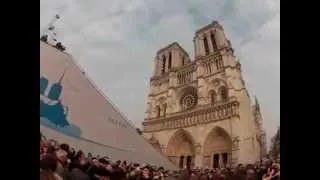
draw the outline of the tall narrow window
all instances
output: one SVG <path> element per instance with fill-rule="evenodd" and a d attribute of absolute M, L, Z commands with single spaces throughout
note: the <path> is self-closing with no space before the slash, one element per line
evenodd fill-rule
<path fill-rule="evenodd" d="M 221 100 L 225 100 L 229 97 L 228 96 L 227 88 L 223 86 L 223 87 L 220 88 L 220 94 Z"/>
<path fill-rule="evenodd" d="M 171 69 L 172 61 L 172 54 L 173 53 L 169 52 L 169 56 L 168 65 L 168 69 Z"/>
<path fill-rule="evenodd" d="M 163 106 L 163 115 L 165 118 L 166 114 L 167 104 L 165 103 Z"/>
<path fill-rule="evenodd" d="M 157 117 L 160 117 L 160 107 L 158 105 L 156 108 Z"/>
<path fill-rule="evenodd" d="M 216 95 L 215 91 L 212 90 L 210 94 L 211 98 L 210 96 L 211 100 L 211 104 L 214 104 L 216 101 Z"/>
<path fill-rule="evenodd" d="M 182 67 L 185 63 L 185 58 L 186 57 L 182 56 Z"/>
<path fill-rule="evenodd" d="M 164 55 L 162 61 L 162 66 L 161 73 L 164 74 L 165 72 L 166 61 L 166 57 Z"/>
<path fill-rule="evenodd" d="M 211 41 L 214 52 L 216 52 L 218 50 L 215 38 L 215 36 L 212 32 L 211 37 Z"/>
<path fill-rule="evenodd" d="M 205 55 L 208 55 L 209 53 L 209 46 L 208 42 L 207 37 L 204 37 L 204 41 L 203 39 L 205 51 Z"/>

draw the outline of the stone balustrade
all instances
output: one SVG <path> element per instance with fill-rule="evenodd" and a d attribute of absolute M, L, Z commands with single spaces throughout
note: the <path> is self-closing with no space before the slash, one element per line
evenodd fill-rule
<path fill-rule="evenodd" d="M 204 72 L 205 75 L 209 75 L 213 73 L 218 72 L 223 69 L 224 65 L 222 60 L 222 56 L 220 55 L 217 55 L 210 57 L 209 60 L 202 60 L 202 62 L 201 62 Z"/>
<path fill-rule="evenodd" d="M 196 70 L 194 62 L 193 64 L 191 64 L 178 70 L 177 73 L 177 81 L 178 85 L 180 85 L 188 83 L 193 81 L 196 80 Z"/>
<path fill-rule="evenodd" d="M 204 124 L 216 121 L 227 119 L 239 115 L 239 103 L 235 97 L 231 97 L 225 101 L 218 102 L 214 104 L 209 104 L 197 107 L 192 110 L 185 112 L 184 111 L 170 114 L 168 114 L 164 117 L 146 119 L 143 123 L 144 128 L 144 132 L 150 132 L 163 130 L 167 129 L 171 129 L 182 128 L 196 125 L 200 124 Z"/>

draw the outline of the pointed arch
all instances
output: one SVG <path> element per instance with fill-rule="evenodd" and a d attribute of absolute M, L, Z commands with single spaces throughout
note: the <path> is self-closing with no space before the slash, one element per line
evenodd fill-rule
<path fill-rule="evenodd" d="M 220 78 L 215 78 L 217 79 L 213 79 L 211 82 L 211 84 L 212 84 L 214 88 L 219 88 L 217 87 L 223 86 L 227 87 L 227 84 L 225 80 L 224 82 L 224 80 Z"/>
<path fill-rule="evenodd" d="M 195 141 L 192 135 L 187 131 L 183 129 L 179 129 L 173 134 L 168 142 L 167 147 L 167 153 L 169 156 L 184 155 L 192 155 L 195 153 L 194 144 L 195 146 Z"/>
<path fill-rule="evenodd" d="M 220 100 L 224 101 L 228 99 L 228 90 L 225 86 L 221 86 L 218 91 L 219 92 Z"/>
<path fill-rule="evenodd" d="M 214 168 L 223 166 L 231 163 L 232 142 L 231 136 L 229 134 L 226 130 L 221 127 L 217 126 L 216 126 L 209 132 L 205 140 L 203 145 L 204 165 L 214 167 Z"/>
<path fill-rule="evenodd" d="M 207 37 L 205 37 L 207 36 L 203 37 L 203 41 L 204 45 L 205 55 L 209 55 L 210 51 L 209 49 L 209 45 Z"/>
<path fill-rule="evenodd" d="M 212 31 L 210 36 L 212 45 L 212 46 L 215 53 L 218 49 L 216 41 L 215 35 Z"/>
<path fill-rule="evenodd" d="M 162 105 L 163 111 L 163 115 L 165 118 L 167 111 L 167 103 L 165 103 Z"/>
<path fill-rule="evenodd" d="M 217 95 L 215 91 L 214 90 L 211 90 L 209 91 L 210 103 L 213 104 L 217 102 Z"/>
<path fill-rule="evenodd" d="M 195 149 L 195 141 L 192 135 L 187 131 L 183 129 L 179 129 L 172 135 L 167 145 L 166 155 L 167 155 L 170 160 L 181 168 L 186 167 L 191 167 L 194 165 Z"/>

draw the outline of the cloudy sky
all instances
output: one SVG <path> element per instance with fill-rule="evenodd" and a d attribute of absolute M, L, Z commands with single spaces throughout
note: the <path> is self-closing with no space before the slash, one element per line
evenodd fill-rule
<path fill-rule="evenodd" d="M 219 21 L 224 27 L 227 35 L 234 47 L 236 55 L 240 57 L 245 80 L 251 95 L 257 95 L 263 111 L 264 125 L 269 139 L 275 132 L 280 122 L 280 0 L 53 0 L 40 0 L 40 34 L 57 12 L 61 15 L 61 19 L 56 24 L 57 39 L 63 42 L 69 51 L 87 72 L 87 73 L 106 94 L 119 109 L 136 125 L 140 127 L 143 120 L 145 111 L 148 82 L 153 70 L 153 59 L 157 50 L 174 41 L 178 41 L 193 58 L 193 46 L 192 41 L 195 30 L 215 20 Z"/>

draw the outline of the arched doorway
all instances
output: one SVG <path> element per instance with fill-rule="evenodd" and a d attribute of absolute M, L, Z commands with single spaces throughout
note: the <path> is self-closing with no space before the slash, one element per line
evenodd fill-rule
<path fill-rule="evenodd" d="M 192 136 L 186 131 L 182 129 L 179 129 L 171 138 L 167 146 L 167 150 L 166 153 L 170 160 L 175 164 L 181 168 L 188 167 L 192 167 L 194 163 L 195 150 L 194 149 L 194 140 Z"/>
<path fill-rule="evenodd" d="M 203 150 L 203 163 L 204 167 L 208 167 L 215 168 L 224 167 L 229 164 L 231 163 L 231 159 L 232 145 L 231 137 L 229 135 L 223 128 L 219 127 L 214 127 L 208 135 L 204 143 Z"/>

